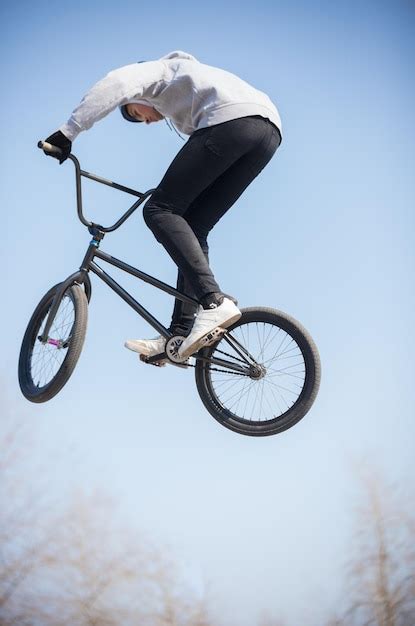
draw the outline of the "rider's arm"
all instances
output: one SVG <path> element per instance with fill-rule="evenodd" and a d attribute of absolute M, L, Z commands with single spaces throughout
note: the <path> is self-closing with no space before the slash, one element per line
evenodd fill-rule
<path fill-rule="evenodd" d="M 107 115 L 118 106 L 125 104 L 132 99 L 145 97 L 147 93 L 153 95 L 157 93 L 158 87 L 163 80 L 165 72 L 165 64 L 161 61 L 152 61 L 143 63 L 134 63 L 109 72 L 105 77 L 94 85 L 86 94 L 72 113 L 68 121 L 58 129 L 72 142 L 79 133 L 92 127 L 93 124 Z"/>

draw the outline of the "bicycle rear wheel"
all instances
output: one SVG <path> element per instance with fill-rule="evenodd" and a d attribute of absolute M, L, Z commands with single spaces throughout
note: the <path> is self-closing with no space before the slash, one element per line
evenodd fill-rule
<path fill-rule="evenodd" d="M 34 312 L 26 330 L 21 347 L 18 370 L 20 388 L 24 396 L 30 401 L 37 403 L 45 402 L 53 397 L 59 392 L 69 379 L 77 363 L 83 346 L 87 325 L 88 303 L 84 290 L 78 285 L 73 285 L 66 290 L 62 298 L 46 342 L 41 342 L 39 338 L 42 334 L 54 296 L 60 285 L 56 285 L 48 291 L 39 303 Z"/>
<path fill-rule="evenodd" d="M 195 375 L 197 388 L 202 401 L 212 416 L 225 427 L 241 434 L 252 436 L 266 436 L 276 434 L 290 428 L 305 416 L 312 406 L 319 389 L 321 369 L 317 347 L 308 332 L 294 319 L 283 312 L 268 308 L 247 308 L 242 310 L 242 317 L 233 325 L 219 342 L 199 353 L 205 360 L 197 359 Z M 209 359 L 220 359 L 219 364 L 212 363 Z M 224 363 L 236 366 L 234 371 Z"/>

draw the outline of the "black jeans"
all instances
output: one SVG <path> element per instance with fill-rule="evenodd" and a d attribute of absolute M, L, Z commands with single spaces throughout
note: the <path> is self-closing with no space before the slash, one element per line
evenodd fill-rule
<path fill-rule="evenodd" d="M 174 159 L 157 188 L 145 205 L 143 212 L 145 221 L 159 242 L 163 245 L 178 267 L 177 289 L 199 300 L 210 292 L 222 292 L 209 266 L 207 236 L 214 226 L 267 164 L 280 144 L 281 138 L 278 129 L 267 120 L 259 116 L 251 116 L 233 120 L 195 131 Z M 170 328 L 174 333 L 187 335 L 193 325 L 195 306 L 176 300 Z"/>

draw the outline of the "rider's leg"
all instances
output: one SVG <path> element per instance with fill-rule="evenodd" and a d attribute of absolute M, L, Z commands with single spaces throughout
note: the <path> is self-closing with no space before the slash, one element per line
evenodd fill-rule
<path fill-rule="evenodd" d="M 274 131 L 268 144 L 264 150 L 263 144 L 245 155 L 224 172 L 218 179 L 198 196 L 185 213 L 184 217 L 196 236 L 204 253 L 208 259 L 208 248 L 207 237 L 214 226 L 236 201 L 247 187 L 267 164 L 280 143 L 280 138 L 278 132 Z M 196 308 L 189 304 L 176 300 L 170 328 L 176 334 L 187 335 L 193 323 Z M 179 269 L 178 278 L 178 290 L 194 297 L 191 286 Z"/>
<path fill-rule="evenodd" d="M 264 120 L 250 117 L 237 120 L 199 131 L 194 134 L 176 157 L 156 191 L 143 210 L 146 222 L 175 261 L 185 278 L 190 284 L 195 295 L 204 306 L 209 302 L 203 298 L 214 292 L 220 292 L 203 251 L 203 244 L 209 231 L 269 160 L 279 143 L 276 139 L 278 131 Z M 194 347 L 196 334 L 206 331 L 210 323 L 212 329 L 217 325 L 225 325 L 241 314 L 234 304 L 226 298 L 216 305 L 217 311 L 206 311 L 199 314 L 188 341 L 187 349 Z M 227 200 L 218 203 L 216 195 L 221 189 L 215 182 L 237 162 L 239 162 L 233 176 L 229 177 L 230 187 L 235 187 L 231 192 L 224 187 Z M 209 221 L 201 219 L 200 210 L 201 205 L 208 207 Z M 194 232 L 204 225 L 208 227 L 202 234 Z M 193 211 L 193 227 L 186 221 Z M 246 177 L 242 175 L 240 165 L 245 163 Z M 201 203 L 201 196 L 205 193 L 205 203 Z M 187 211 L 193 208 L 188 215 Z"/>
<path fill-rule="evenodd" d="M 265 138 L 268 144 L 269 128 L 274 128 L 263 119 L 248 117 L 227 122 L 195 132 L 174 159 L 158 187 L 144 207 L 143 215 L 146 222 L 158 240 L 165 248 L 191 285 L 199 301 L 209 293 L 221 291 L 209 266 L 198 239 L 184 216 L 191 205 L 201 193 L 209 187 L 240 158 L 257 147 Z"/>

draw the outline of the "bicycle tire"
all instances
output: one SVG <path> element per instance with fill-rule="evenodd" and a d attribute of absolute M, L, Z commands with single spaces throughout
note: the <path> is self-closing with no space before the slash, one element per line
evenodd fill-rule
<path fill-rule="evenodd" d="M 244 376 L 228 370 L 219 370 L 214 364 L 197 358 L 195 373 L 197 390 L 204 405 L 211 415 L 223 426 L 237 433 L 249 436 L 268 436 L 282 432 L 293 426 L 303 418 L 313 405 L 319 389 L 321 374 L 321 366 L 318 350 L 311 336 L 299 322 L 290 316 L 278 310 L 264 307 L 243 308 L 241 318 L 227 330 L 231 337 L 239 335 L 242 344 L 249 350 L 249 343 L 255 343 L 250 334 L 249 325 L 253 325 L 252 331 L 256 330 L 259 340 L 261 331 L 271 347 L 272 332 L 276 338 L 281 330 L 279 340 L 282 346 L 280 355 L 276 352 L 274 357 L 287 360 L 288 364 L 278 370 L 264 367 L 266 363 L 274 363 L 269 359 L 265 361 L 265 347 L 258 352 L 263 355 L 264 362 L 262 378 L 249 380 L 249 376 Z M 301 390 L 293 404 L 276 416 L 252 419 L 239 415 L 227 405 L 231 402 L 220 397 L 218 389 L 221 385 L 223 395 L 232 389 L 232 401 L 248 403 L 247 397 L 252 391 L 256 394 L 251 407 L 261 399 L 261 414 L 272 413 L 273 405 L 268 401 L 270 409 L 266 405 L 262 406 L 267 375 L 274 401 L 280 403 L 278 396 L 278 376 L 287 378 L 289 384 L 300 386 L 297 381 L 302 379 Z M 219 342 L 201 351 L 199 355 L 207 359 L 229 353 L 222 351 L 229 350 L 225 335 Z M 222 372 L 222 379 L 216 375 L 220 383 L 214 382 L 213 372 Z M 292 369 L 302 367 L 302 361 L 304 365 L 304 377 L 301 369 Z M 296 344 L 297 352 L 294 347 L 288 348 L 292 344 Z M 256 383 L 260 384 L 254 392 Z M 262 389 L 259 380 L 263 380 Z M 260 359 L 256 356 L 258 364 Z M 228 377 L 230 382 L 225 382 Z"/>
<path fill-rule="evenodd" d="M 83 347 L 87 327 L 88 309 L 88 302 L 84 289 L 75 283 L 64 292 L 56 317 L 50 332 L 61 332 L 68 336 L 63 339 L 54 339 L 46 344 L 38 343 L 38 338 L 42 325 L 45 321 L 57 289 L 59 285 L 52 287 L 39 302 L 27 326 L 22 343 L 19 360 L 18 373 L 20 388 L 26 399 L 35 403 L 45 402 L 56 396 L 70 378 L 77 363 Z M 38 359 L 51 373 L 50 379 L 41 384 L 35 381 L 37 374 L 33 357 L 37 347 L 40 355 Z M 71 327 L 58 329 L 57 324 L 62 306 L 73 307 L 73 320 L 69 320 L 66 325 Z M 50 346 L 53 342 L 57 344 L 62 343 L 61 350 L 66 350 L 66 354 L 57 353 L 62 360 L 60 364 L 56 354 L 56 346 Z M 58 364 L 57 372 L 52 370 Z M 68 303 L 64 300 L 68 299 Z"/>

